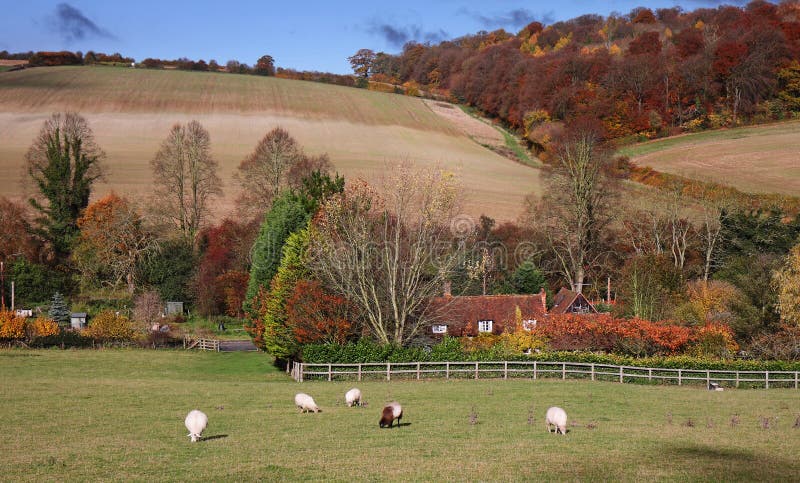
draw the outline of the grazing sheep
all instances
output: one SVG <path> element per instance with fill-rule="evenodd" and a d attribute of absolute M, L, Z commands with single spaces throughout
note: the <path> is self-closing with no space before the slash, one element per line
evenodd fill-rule
<path fill-rule="evenodd" d="M 320 412 L 321 410 L 316 404 L 311 396 L 303 393 L 298 393 L 295 397 L 295 405 L 299 408 L 301 413 L 306 412 Z"/>
<path fill-rule="evenodd" d="M 191 410 L 185 419 L 185 425 L 189 432 L 188 436 L 190 437 L 192 442 L 195 442 L 199 440 L 203 432 L 207 428 L 208 419 L 207 415 L 198 410 Z"/>
<path fill-rule="evenodd" d="M 361 406 L 361 401 L 362 395 L 360 389 L 354 388 L 350 390 L 345 394 L 345 400 L 348 407 L 351 407 L 355 405 Z"/>
<path fill-rule="evenodd" d="M 382 411 L 382 415 L 379 423 L 379 427 L 382 428 L 387 426 L 391 429 L 393 421 L 397 420 L 397 426 L 400 427 L 400 419 L 402 418 L 403 412 L 402 408 L 399 403 L 395 402 L 391 402 L 384 407 Z"/>
<path fill-rule="evenodd" d="M 551 432 L 551 425 L 555 427 L 555 431 L 556 435 L 560 431 L 562 435 L 566 435 L 567 418 L 567 414 L 562 408 L 556 407 L 550 407 L 546 413 L 546 425 L 548 432 Z"/>

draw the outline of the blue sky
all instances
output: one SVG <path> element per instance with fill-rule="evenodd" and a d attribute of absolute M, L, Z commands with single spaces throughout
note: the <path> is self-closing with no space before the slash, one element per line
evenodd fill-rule
<path fill-rule="evenodd" d="M 635 7 L 644 5 L 653 9 L 678 5 L 687 10 L 744 2 L 708 0 L 651 0 L 646 4 L 639 0 L 596 0 L 526 1 L 504 0 L 475 2 L 448 0 L 404 0 L 397 2 L 317 0 L 293 1 L 252 0 L 219 2 L 205 1 L 136 0 L 130 1 L 94 0 L 43 1 L 39 0 L 0 0 L 0 51 L 57 50 L 117 52 L 142 60 L 147 57 L 170 58 L 215 59 L 221 64 L 233 59 L 253 65 L 262 54 L 272 54 L 278 66 L 298 69 L 350 73 L 346 58 L 360 48 L 370 48 L 376 51 L 397 52 L 406 40 L 435 42 L 483 30 L 502 28 L 515 32 L 534 19 L 547 24 L 589 13 L 607 14 L 613 11 L 626 13 Z"/>

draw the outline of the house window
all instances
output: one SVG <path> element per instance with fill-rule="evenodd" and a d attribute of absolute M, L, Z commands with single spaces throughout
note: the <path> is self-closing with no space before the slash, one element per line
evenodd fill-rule
<path fill-rule="evenodd" d="M 432 332 L 435 334 L 446 334 L 447 332 L 447 325 L 443 325 L 439 324 L 440 325 L 433 325 L 432 328 Z"/>
<path fill-rule="evenodd" d="M 478 322 L 478 331 L 481 332 L 486 332 L 491 333 L 492 331 L 493 321 L 491 320 L 481 320 L 479 321 Z"/>
<path fill-rule="evenodd" d="M 529 319 L 527 320 L 523 320 L 522 322 L 522 326 L 524 330 L 529 331 L 533 330 L 536 326 L 537 324 L 537 320 L 535 319 Z"/>

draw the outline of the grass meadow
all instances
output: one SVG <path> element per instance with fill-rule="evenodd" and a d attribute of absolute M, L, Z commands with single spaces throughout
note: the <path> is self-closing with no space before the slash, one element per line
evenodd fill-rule
<path fill-rule="evenodd" d="M 766 125 L 717 130 L 684 135 L 628 146 L 620 150 L 619 154 L 630 156 L 638 165 L 651 167 L 659 171 L 716 182 L 734 187 L 746 192 L 763 193 L 780 193 L 796 196 L 800 191 L 800 120 Z"/>
<path fill-rule="evenodd" d="M 708 391 L 700 388 L 626 385 L 598 382 L 542 380 L 438 380 L 359 383 L 368 406 L 347 409 L 342 397 L 354 382 L 295 382 L 271 366 L 267 357 L 259 353 L 214 353 L 132 350 L 1 350 L 0 355 L 0 456 L 1 479 L 12 481 L 167 480 L 237 481 L 262 480 L 400 481 L 661 480 L 745 480 L 796 481 L 800 466 L 800 430 L 792 427 L 800 412 L 800 393 L 789 389 Z M 567 436 L 547 434 L 543 421 L 544 411 L 553 404 L 565 407 L 571 421 Z M 182 419 L 194 407 L 209 415 L 209 425 L 201 442 L 190 444 Z M 377 424 L 382 404 L 396 398 L 405 408 L 402 427 L 380 430 Z M 299 390 L 311 394 L 323 411 L 316 414 L 298 414 L 292 399 Z M 769 418 L 769 428 L 764 430 L 760 418 Z"/>
<path fill-rule="evenodd" d="M 486 214 L 501 220 L 514 220 L 521 212 L 524 197 L 532 192 L 541 193 L 539 170 L 507 159 L 473 141 L 458 122 L 434 112 L 422 99 L 318 83 L 247 75 L 103 67 L 48 67 L 1 73 L 0 87 L 0 194 L 20 198 L 31 190 L 23 181 L 24 155 L 45 119 L 55 111 L 74 110 L 86 117 L 107 157 L 107 177 L 95 187 L 95 198 L 112 190 L 142 201 L 152 192 L 150 162 L 173 123 L 197 119 L 209 130 L 214 158 L 218 160 L 226 197 L 216 206 L 218 215 L 230 211 L 239 190 L 232 177 L 238 165 L 268 131 L 279 125 L 287 129 L 309 154 L 328 153 L 335 168 L 348 179 L 363 178 L 381 188 L 381 177 L 396 162 L 408 159 L 422 166 L 439 166 L 455 172 L 462 181 L 465 212 L 471 215 Z"/>

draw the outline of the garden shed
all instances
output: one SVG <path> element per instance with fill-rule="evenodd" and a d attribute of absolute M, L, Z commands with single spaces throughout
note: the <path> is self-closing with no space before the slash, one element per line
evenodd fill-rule
<path fill-rule="evenodd" d="M 81 329 L 86 328 L 87 324 L 87 313 L 79 312 L 71 313 L 70 318 L 70 324 L 71 328 L 76 329 Z"/>

